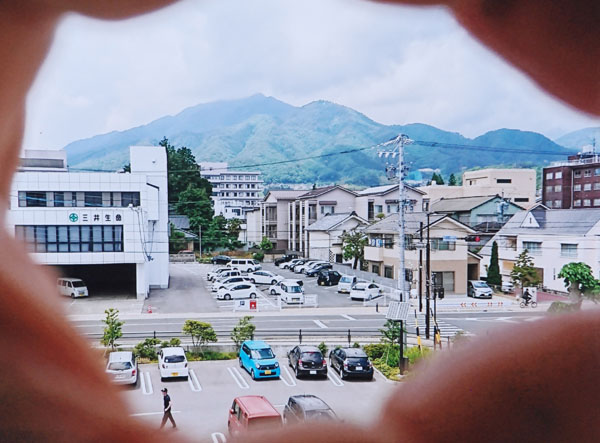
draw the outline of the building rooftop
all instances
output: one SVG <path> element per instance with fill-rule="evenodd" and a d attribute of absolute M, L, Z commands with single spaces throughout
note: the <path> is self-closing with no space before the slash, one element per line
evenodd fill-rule
<path fill-rule="evenodd" d="M 333 190 L 337 188 L 352 194 L 356 195 L 355 192 L 343 187 L 339 185 L 332 185 L 313 189 L 303 194 L 298 197 L 303 199 L 317 197 Z"/>
<path fill-rule="evenodd" d="M 436 212 L 451 213 L 469 211 L 489 201 L 498 198 L 502 198 L 498 195 L 493 195 L 491 196 L 458 197 L 454 198 L 443 198 L 431 204 L 431 211 Z"/>
<path fill-rule="evenodd" d="M 547 209 L 542 206 L 538 206 L 529 211 L 522 211 L 514 215 L 497 234 L 510 236 L 532 234 L 542 234 L 567 236 L 572 235 L 585 235 L 595 226 L 600 222 L 600 209 Z M 523 226 L 524 221 L 529 214 L 533 215 L 538 225 L 533 227 Z"/>
<path fill-rule="evenodd" d="M 190 228 L 189 219 L 187 216 L 183 215 L 169 215 L 169 222 L 173 224 L 176 229 L 181 229 L 185 230 Z"/>
<path fill-rule="evenodd" d="M 367 233 L 398 233 L 398 214 L 395 213 L 373 224 L 364 230 Z M 405 232 L 408 234 L 412 234 L 418 232 L 421 221 L 426 228 L 427 224 L 427 214 L 423 212 L 405 213 Z M 447 216 L 446 215 L 433 214 L 429 217 L 431 226 Z"/>
<path fill-rule="evenodd" d="M 398 184 L 392 184 L 390 185 L 385 185 L 367 188 L 363 190 L 357 192 L 359 196 L 371 195 L 378 194 L 385 194 L 392 191 L 398 191 Z M 424 195 L 426 193 L 416 188 L 412 187 L 408 185 L 405 185 L 405 189 L 409 189 Z"/>
<path fill-rule="evenodd" d="M 336 226 L 351 218 L 356 218 L 361 221 L 366 225 L 369 222 L 358 216 L 354 211 L 347 213 L 341 213 L 329 214 L 319 219 L 310 225 L 305 229 L 308 231 L 327 231 L 334 228 Z"/>
<path fill-rule="evenodd" d="M 265 199 L 270 195 L 279 200 L 293 200 L 307 192 L 307 190 L 270 190 L 265 198 Z"/>

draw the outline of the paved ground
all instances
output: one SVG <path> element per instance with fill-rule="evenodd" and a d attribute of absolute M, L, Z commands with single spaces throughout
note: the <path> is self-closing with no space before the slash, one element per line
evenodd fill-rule
<path fill-rule="evenodd" d="M 267 380 L 253 381 L 246 371 L 239 367 L 237 360 L 210 362 L 191 362 L 189 366 L 193 374 L 188 381 L 182 380 L 161 382 L 156 365 L 140 365 L 140 374 L 144 381 L 140 381 L 136 387 L 121 387 L 123 396 L 130 407 L 132 415 L 143 421 L 150 427 L 158 429 L 162 416 L 162 395 L 160 391 L 161 387 L 167 387 L 173 403 L 174 417 L 180 432 L 197 441 L 213 441 L 211 437 L 212 433 L 220 433 L 227 437 L 227 414 L 234 397 L 246 395 L 264 395 L 281 412 L 290 395 L 315 394 L 328 403 L 341 419 L 354 423 L 366 423 L 375 420 L 384 401 L 395 392 L 394 388 L 396 384 L 376 374 L 374 381 L 349 380 L 343 381 L 331 370 L 328 379 L 296 379 L 287 365 L 287 358 L 280 356 L 279 361 L 282 368 L 282 376 L 280 380 Z M 169 428 L 164 428 L 165 436 L 170 435 L 173 431 Z"/>

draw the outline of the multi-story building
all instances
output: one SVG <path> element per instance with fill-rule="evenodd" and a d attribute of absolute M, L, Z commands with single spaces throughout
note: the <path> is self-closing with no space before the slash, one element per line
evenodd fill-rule
<path fill-rule="evenodd" d="M 368 225 L 368 221 L 360 217 L 354 212 L 349 213 L 340 213 L 330 214 L 321 218 L 310 225 L 306 229 L 308 240 L 308 256 L 312 258 L 332 262 L 343 263 L 343 235 L 356 230 L 360 230 Z"/>
<path fill-rule="evenodd" d="M 267 237 L 273 244 L 275 249 L 279 251 L 290 249 L 290 225 L 289 221 L 290 205 L 300 196 L 306 193 L 308 190 L 271 190 L 266 195 L 261 205 L 261 226 L 262 236 Z"/>
<path fill-rule="evenodd" d="M 542 203 L 549 208 L 564 209 L 600 208 L 600 156 L 591 147 L 576 155 L 569 156 L 567 161 L 554 163 L 550 166 L 543 169 Z"/>
<path fill-rule="evenodd" d="M 141 299 L 147 296 L 151 287 L 167 288 L 169 283 L 167 159 L 164 147 L 136 146 L 130 148 L 131 173 L 68 172 L 65 151 L 26 151 L 12 185 L 9 211 L 7 220 L 8 230 L 25 241 L 34 260 L 42 264 L 57 267 L 60 274 L 84 279 L 92 295 L 96 288 L 113 289 L 109 291 L 133 292 Z"/>
<path fill-rule="evenodd" d="M 247 212 L 259 207 L 263 197 L 263 182 L 261 172 L 255 171 L 245 171 L 229 170 L 227 162 L 204 162 L 199 163 L 200 167 L 201 176 L 210 181 L 213 186 L 212 198 L 214 205 L 214 211 L 215 215 L 221 215 L 228 219 L 237 218 L 244 220 Z"/>
<path fill-rule="evenodd" d="M 368 188 L 357 192 L 354 209 L 359 216 L 371 222 L 377 220 L 377 217 L 386 216 L 398 212 L 399 188 L 397 184 L 393 185 L 387 185 Z M 405 195 L 407 204 L 405 208 L 406 212 L 420 212 L 426 209 L 428 199 L 424 199 L 425 192 L 421 191 L 420 189 L 405 185 Z"/>

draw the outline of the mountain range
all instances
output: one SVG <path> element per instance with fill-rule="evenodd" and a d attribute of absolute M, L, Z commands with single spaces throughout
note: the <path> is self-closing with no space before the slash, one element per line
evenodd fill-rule
<path fill-rule="evenodd" d="M 385 183 L 385 160 L 378 157 L 376 148 L 318 158 L 318 156 L 369 147 L 388 140 L 400 133 L 407 134 L 415 143 L 406 147 L 406 159 L 410 169 L 414 171 L 423 168 L 439 169 L 444 177 L 470 168 L 491 166 L 518 167 L 537 166 L 565 158 L 586 134 L 564 138 L 564 145 L 557 143 L 538 133 L 511 129 L 497 129 L 472 139 L 422 123 L 399 125 L 383 125 L 348 107 L 325 101 L 316 101 L 297 108 L 274 98 L 258 94 L 244 99 L 212 102 L 191 107 L 173 116 L 166 116 L 141 126 L 122 131 L 116 131 L 73 142 L 65 146 L 70 168 L 117 170 L 128 162 L 128 147 L 132 145 L 156 145 L 164 136 L 175 146 L 188 146 L 199 161 L 224 161 L 234 166 L 262 171 L 266 183 L 373 185 Z M 300 158 L 308 160 L 272 165 L 263 164 Z"/>

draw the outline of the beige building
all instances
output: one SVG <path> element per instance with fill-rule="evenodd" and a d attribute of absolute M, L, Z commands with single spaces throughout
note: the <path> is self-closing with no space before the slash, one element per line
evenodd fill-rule
<path fill-rule="evenodd" d="M 274 190 L 268 192 L 261 204 L 261 214 L 260 227 L 261 237 L 267 237 L 273 244 L 276 250 L 289 250 L 290 226 L 289 221 L 289 217 L 291 213 L 290 206 L 299 196 L 306 194 L 307 190 Z"/>
<path fill-rule="evenodd" d="M 475 233 L 471 228 L 448 216 L 432 215 L 430 219 L 431 269 L 434 284 L 443 286 L 447 293 L 467 294 L 467 279 L 478 279 L 479 275 L 480 257 L 476 254 L 469 252 L 467 243 L 464 238 Z M 369 242 L 365 249 L 365 258 L 369 271 L 384 277 L 397 279 L 399 263 L 398 232 L 398 214 L 393 214 L 365 229 Z M 419 249 L 423 250 L 423 263 L 425 262 L 425 255 L 424 243 L 420 242 L 421 222 L 423 227 L 423 238 L 426 239 L 427 223 L 427 215 L 423 213 L 407 213 L 405 217 L 405 227 L 407 236 L 410 240 L 407 244 L 405 250 L 405 267 L 407 271 L 407 280 L 411 282 L 411 288 L 416 290 L 419 286 Z M 423 264 L 423 289 L 424 291 L 426 278 Z"/>
<path fill-rule="evenodd" d="M 368 226 L 368 221 L 360 217 L 354 212 L 349 213 L 331 214 L 323 217 L 307 227 L 308 245 L 308 256 L 315 259 L 341 263 L 343 262 L 342 239 L 342 234 Z"/>
<path fill-rule="evenodd" d="M 474 171 L 468 171 L 463 174 L 462 186 L 434 185 L 417 188 L 425 193 L 431 204 L 443 198 L 454 198 L 499 195 L 524 208 L 531 208 L 536 203 L 536 173 L 534 169 L 483 169 Z"/>
<path fill-rule="evenodd" d="M 397 184 L 367 188 L 358 192 L 355 201 L 354 211 L 361 217 L 366 219 L 371 222 L 377 220 L 377 215 L 382 214 L 385 216 L 398 212 L 399 189 Z M 421 212 L 423 209 L 423 197 L 426 193 L 418 189 L 405 185 L 405 197 L 408 202 L 406 208 L 406 212 Z"/>

